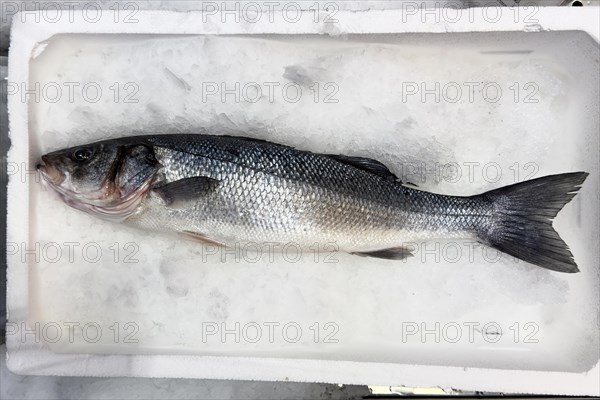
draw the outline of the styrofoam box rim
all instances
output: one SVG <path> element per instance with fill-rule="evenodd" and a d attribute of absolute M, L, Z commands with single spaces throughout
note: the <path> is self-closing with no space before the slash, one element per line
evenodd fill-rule
<path fill-rule="evenodd" d="M 529 393 L 567 395 L 600 395 L 600 365 L 596 364 L 588 373 L 572 373 L 468 368 L 380 363 L 339 361 L 202 356 L 56 354 L 35 343 L 21 343 L 17 335 L 7 335 L 7 367 L 17 374 L 45 375 L 157 377 L 316 382 L 396 386 L 453 388 L 467 390 L 514 393 Z M 30 12 L 22 17 L 18 13 L 13 19 L 9 64 L 9 80 L 18 84 L 28 81 L 30 57 L 35 56 L 42 42 L 59 33 L 103 33 L 140 34 L 161 33 L 160 26 L 175 26 L 178 34 L 293 34 L 430 33 L 526 31 L 584 31 L 598 42 L 600 37 L 600 10 L 595 7 L 581 8 L 542 7 L 534 14 L 538 22 L 533 24 L 525 18 L 515 18 L 514 12 L 505 12 L 492 24 L 478 12 L 452 23 L 429 21 L 423 24 L 420 18 L 402 19 L 404 10 L 374 10 L 359 12 L 341 11 L 336 13 L 336 24 L 314 23 L 310 20 L 294 23 L 274 24 L 263 18 L 256 23 L 197 23 L 202 20 L 201 12 L 138 11 L 136 23 L 115 22 L 111 12 L 104 12 L 100 20 L 94 23 L 86 22 L 78 12 L 70 18 L 55 22 L 36 17 Z M 26 267 L 17 256 L 8 255 L 7 308 L 9 312 L 9 323 L 20 325 L 26 318 L 28 296 L 28 273 Z M 9 95 L 9 134 L 12 142 L 7 161 L 29 159 L 28 135 L 19 133 L 28 131 L 28 105 Z M 8 217 L 7 242 L 28 242 L 28 193 L 18 193 L 17 181 L 8 183 Z"/>

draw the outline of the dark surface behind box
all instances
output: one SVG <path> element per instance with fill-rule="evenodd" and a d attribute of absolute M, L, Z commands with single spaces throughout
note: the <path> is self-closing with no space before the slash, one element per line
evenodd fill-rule
<path fill-rule="evenodd" d="M 7 152 L 9 147 L 8 130 L 7 95 L 7 57 L 0 56 L 0 344 L 5 342 L 6 310 L 6 272 L 7 266 L 6 243 L 6 239 L 7 185 Z"/>

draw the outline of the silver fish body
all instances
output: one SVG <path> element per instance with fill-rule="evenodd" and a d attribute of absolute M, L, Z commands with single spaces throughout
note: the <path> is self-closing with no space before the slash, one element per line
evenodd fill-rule
<path fill-rule="evenodd" d="M 408 188 L 395 181 L 343 163 L 329 156 L 298 151 L 289 147 L 228 137 L 177 138 L 176 142 L 169 136 L 150 139 L 157 158 L 163 167 L 157 176 L 156 187 L 187 178 L 204 177 L 214 179 L 217 183 L 203 194 L 200 188 L 197 196 L 170 207 L 165 206 L 163 196 L 152 192 L 145 199 L 136 213 L 124 220 L 150 229 L 196 232 L 215 241 L 230 245 L 244 241 L 267 242 L 292 242 L 307 247 L 317 242 L 322 243 L 332 242 L 346 252 L 359 252 L 394 247 L 406 242 L 436 237 L 472 237 L 471 232 L 490 208 L 469 198 L 441 196 Z"/>
<path fill-rule="evenodd" d="M 72 206 L 110 219 L 151 230 L 179 232 L 203 241 L 229 246 L 241 243 L 294 243 L 302 247 L 330 243 L 345 252 L 382 258 L 400 259 L 411 255 L 406 243 L 437 238 L 473 239 L 543 267 L 566 272 L 576 272 L 577 268 L 566 245 L 552 228 L 551 220 L 575 194 L 587 175 L 583 172 L 549 176 L 474 196 L 448 196 L 422 191 L 403 185 L 382 163 L 366 158 L 312 153 L 265 141 L 240 137 L 179 134 L 131 137 L 100 142 L 44 155 L 40 168 L 50 185 Z"/>

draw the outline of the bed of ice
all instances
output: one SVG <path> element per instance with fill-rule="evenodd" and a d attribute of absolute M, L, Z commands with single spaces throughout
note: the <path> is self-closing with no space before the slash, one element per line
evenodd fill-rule
<path fill-rule="evenodd" d="M 581 32 L 546 33 L 355 36 L 338 37 L 57 35 L 41 46 L 31 62 L 31 85 L 39 81 L 43 96 L 40 102 L 30 102 L 31 163 L 44 152 L 110 137 L 151 133 L 196 132 L 203 128 L 215 133 L 233 131 L 318 152 L 368 156 L 382 161 L 402 178 L 433 192 L 468 195 L 546 174 L 583 170 L 591 173 L 579 195 L 559 215 L 554 225 L 574 252 L 581 274 L 559 274 L 503 256 L 494 263 L 497 253 L 462 243 L 439 242 L 437 255 L 419 247 L 414 258 L 402 263 L 335 253 L 333 264 L 313 252 L 305 252 L 296 263 L 276 248 L 272 262 L 268 254 L 241 254 L 208 255 L 203 245 L 104 222 L 70 208 L 44 190 L 38 182 L 30 181 L 30 245 L 42 248 L 40 262 L 30 262 L 29 324 L 41 323 L 50 339 L 57 324 L 64 334 L 48 346 L 58 352 L 108 353 L 199 354 L 325 359 L 582 372 L 598 363 L 598 171 L 598 76 L 592 74 L 598 63 L 598 45 Z M 421 83 L 434 90 L 439 81 L 440 102 L 430 93 L 423 101 Z M 237 81 L 241 89 L 222 98 L 222 84 L 234 92 Z M 77 323 L 73 340 L 67 335 L 69 323 Z M 54 102 L 57 86 L 63 95 Z M 256 83 L 263 93 L 257 98 Z"/>

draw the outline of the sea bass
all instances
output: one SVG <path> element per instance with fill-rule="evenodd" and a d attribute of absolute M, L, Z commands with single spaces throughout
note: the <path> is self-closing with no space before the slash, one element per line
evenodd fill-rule
<path fill-rule="evenodd" d="M 423 191 L 405 185 L 383 164 L 373 159 L 332 154 L 319 154 L 261 140 L 243 137 L 184 134 L 137 136 L 102 141 L 45 154 L 37 167 L 47 184 L 70 206 L 102 218 L 160 232 L 178 232 L 205 243 L 227 246 L 243 243 L 292 243 L 308 248 L 316 243 L 334 243 L 340 251 L 365 256 L 398 260 L 412 255 L 407 243 L 442 238 L 474 240 L 533 264 L 560 272 L 579 272 L 571 252 L 552 226 L 552 219 L 576 194 L 588 174 L 579 172 L 547 176 L 471 196 L 450 196 Z"/>

